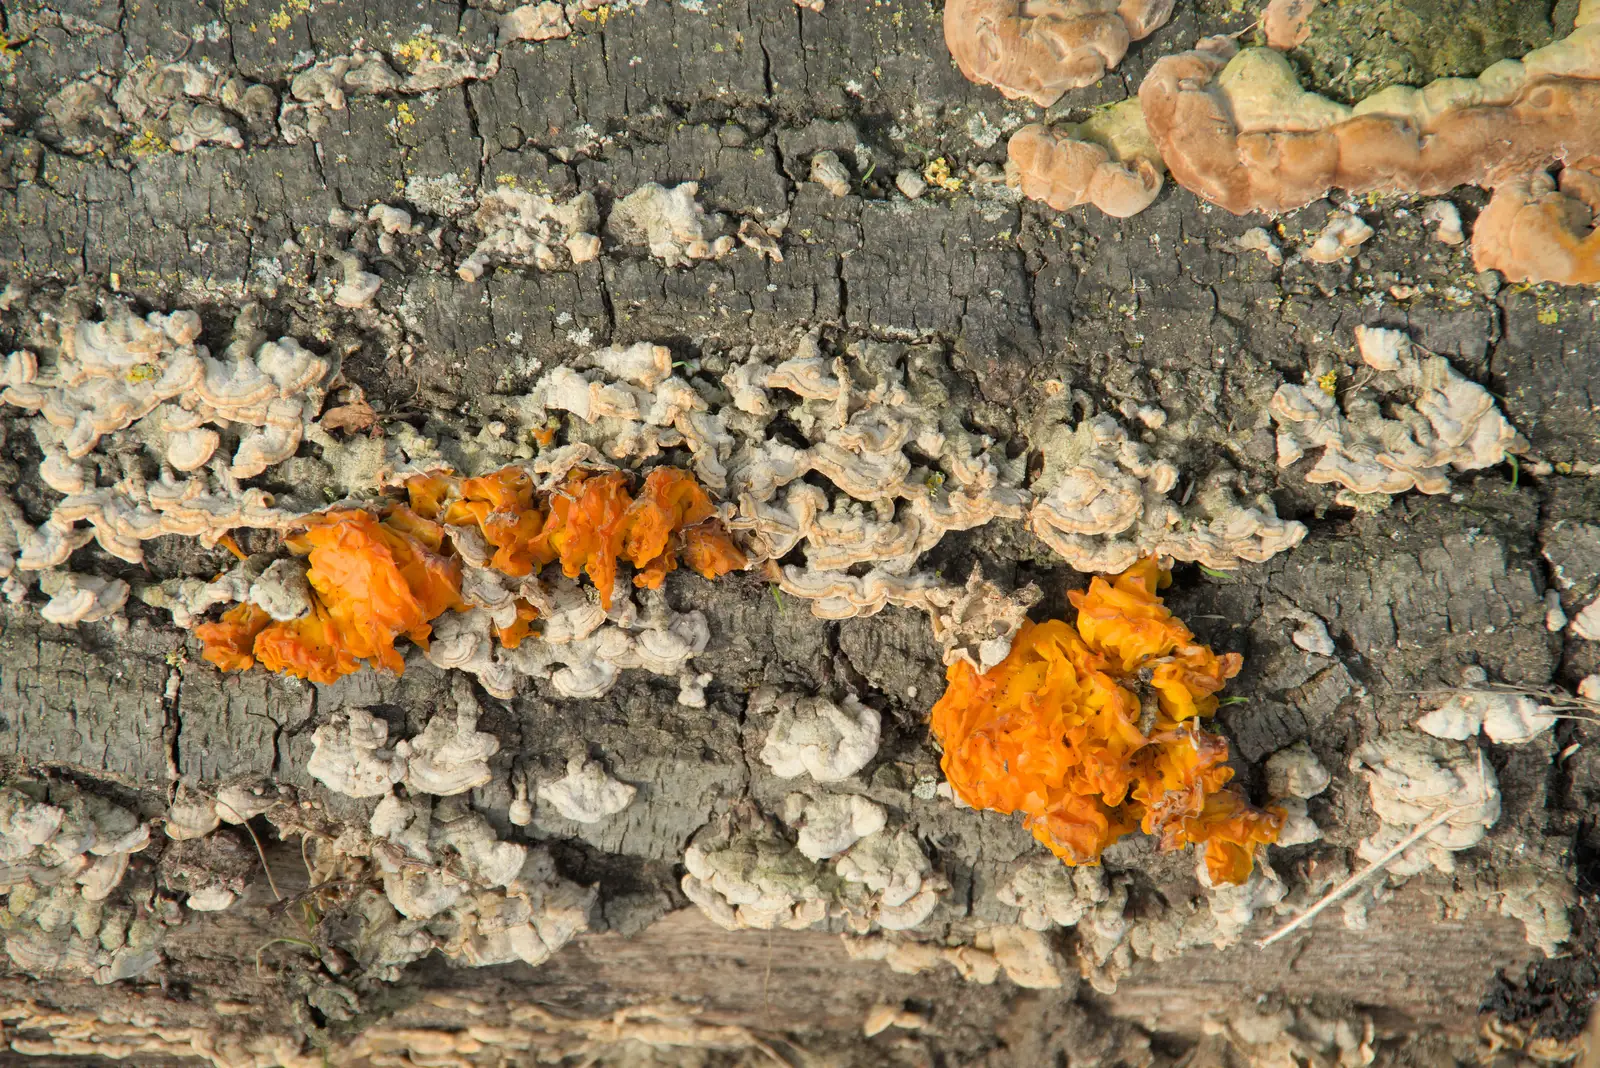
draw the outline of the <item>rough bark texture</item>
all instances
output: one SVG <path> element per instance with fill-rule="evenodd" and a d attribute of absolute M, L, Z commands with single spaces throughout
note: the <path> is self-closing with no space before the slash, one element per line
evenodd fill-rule
<path fill-rule="evenodd" d="M 1298 550 L 1221 577 L 1181 568 L 1170 601 L 1205 641 L 1246 658 L 1222 721 L 1250 786 L 1267 754 L 1304 739 L 1334 773 L 1334 787 L 1310 806 L 1328 839 L 1277 861 L 1286 875 L 1311 855 L 1349 848 L 1374 826 L 1362 781 L 1345 768 L 1356 744 L 1415 719 L 1419 691 L 1457 685 L 1466 664 L 1511 684 L 1568 687 L 1600 665 L 1600 648 L 1545 628 L 1547 588 L 1573 613 L 1600 592 L 1600 495 L 1590 483 L 1600 432 L 1600 305 L 1591 292 L 1500 287 L 1426 232 L 1411 205 L 1364 207 L 1378 233 L 1348 265 L 1274 267 L 1233 240 L 1264 220 L 1231 217 L 1174 188 L 1131 221 L 1019 203 L 971 168 L 1004 163 L 1004 136 L 1031 112 L 963 80 L 944 51 L 936 5 L 833 2 L 819 15 L 784 0 L 672 3 L 574 13 L 569 38 L 496 44 L 497 12 L 467 3 L 6 0 L 0 62 L 0 271 L 29 294 L 0 317 L 0 344 L 9 352 L 23 309 L 115 291 L 148 309 L 197 308 L 219 340 L 244 300 L 262 302 L 271 330 L 348 351 L 344 371 L 386 420 L 430 414 L 478 427 L 538 372 L 605 343 L 658 340 L 688 358 L 828 328 L 830 338 L 914 339 L 946 347 L 969 426 L 1016 441 L 1051 379 L 1085 390 L 1100 407 L 1158 404 L 1168 423 L 1149 439 L 1195 481 L 1224 466 L 1312 530 Z M 1333 913 L 1265 952 L 1248 943 L 1136 966 L 1114 995 L 964 984 L 948 970 L 910 977 L 846 955 L 836 932 L 723 933 L 686 904 L 676 884 L 687 839 L 733 805 L 775 811 L 790 788 L 758 763 L 763 731 L 744 717 L 745 694 L 762 682 L 863 694 L 884 713 L 885 736 L 866 789 L 911 825 L 951 884 L 944 922 L 1008 922 L 993 893 L 1014 861 L 1037 848 L 1015 822 L 914 794 L 938 770 L 925 719 L 944 677 L 923 616 L 903 610 L 832 624 L 743 575 L 713 586 L 680 572 L 667 583 L 671 602 L 711 618 L 709 708 L 678 707 L 672 682 L 630 673 L 605 699 L 575 703 L 538 690 L 484 707 L 504 756 L 549 773 L 589 746 L 641 796 L 620 818 L 587 827 L 542 814 L 524 833 L 552 843 L 563 874 L 602 889 L 595 927 L 541 968 L 460 969 L 426 960 L 392 985 L 332 974 L 299 945 L 306 921 L 258 879 L 243 903 L 220 915 L 183 914 L 156 973 L 111 988 L 17 972 L 0 979 L 7 1040 L 19 1051 L 91 1056 L 90 1038 L 141 1064 L 182 1064 L 218 1035 L 275 1036 L 340 1053 L 365 1034 L 369 1063 L 411 1049 L 416 1064 L 494 1060 L 446 1039 L 466 1025 L 506 1028 L 506 1058 L 594 1056 L 633 1063 L 861 1063 L 1037 1065 L 1141 1063 L 1141 1029 L 1160 1058 L 1225 1056 L 1202 1040 L 1209 1022 L 1242 1006 L 1314 1003 L 1327 1015 L 1374 1019 L 1382 1063 L 1441 1064 L 1471 1048 L 1481 1006 L 1561 1040 L 1583 1026 L 1594 933 L 1581 896 L 1570 959 L 1547 962 L 1483 902 L 1506 874 L 1534 864 L 1573 871 L 1588 895 L 1600 761 L 1589 724 L 1567 721 L 1537 747 L 1492 750 L 1506 813 L 1453 877 L 1415 877 L 1352 932 Z M 449 696 L 445 675 L 414 656 L 400 679 L 366 673 L 331 687 L 215 671 L 164 617 L 130 602 L 128 631 L 43 624 L 34 601 L 0 607 L 0 747 L 12 766 L 69 778 L 156 816 L 178 779 L 204 789 L 240 775 L 271 776 L 327 807 L 305 821 L 361 818 L 371 806 L 320 795 L 305 770 L 313 728 L 348 705 L 375 708 L 398 734 L 414 734 Z M 1451 496 L 1403 496 L 1377 515 L 1358 514 L 1275 462 L 1267 399 L 1319 354 L 1350 368 L 1355 325 L 1395 325 L 1493 391 L 1533 448 L 1522 464 L 1458 477 Z M 245 146 L 180 153 L 110 131 L 75 149 L 45 103 L 71 80 L 181 57 L 270 86 L 283 99 L 295 70 L 360 46 L 393 54 L 423 32 L 454 40 L 498 74 L 420 95 L 353 96 L 319 134 L 289 145 L 271 127 L 246 131 Z M 781 264 L 745 251 L 682 269 L 618 247 L 574 269 L 503 268 L 469 284 L 453 271 L 472 246 L 453 201 L 499 185 L 597 194 L 603 205 L 644 183 L 692 181 L 707 209 L 767 220 L 788 211 Z M 1034 616 L 1063 616 L 1075 576 L 1017 523 L 946 538 L 933 563 L 1047 591 Z M 351 234 L 329 217 L 402 203 L 443 235 L 357 249 L 384 282 L 372 307 L 344 311 L 325 298 Z M 1226 25 L 1180 3 L 1178 16 L 1072 107 L 1125 97 L 1153 59 Z M 1173 908 L 1198 893 L 1191 862 L 1132 843 L 1110 858 Z M 85 548 L 76 568 L 140 578 L 215 572 L 225 553 L 154 543 L 144 572 Z M 279 893 L 291 898 L 307 884 L 294 834 L 257 823 Z M 893 175 L 945 158 L 963 186 L 909 202 L 893 191 Z M 863 1016 L 879 1001 L 924 1012 L 929 1029 L 861 1038 Z M 1318 659 L 1291 645 L 1289 607 L 1326 620 L 1338 656 Z M 821 149 L 852 163 L 854 192 L 838 198 L 804 179 Z M 672 1019 L 678 1046 L 627 1044 L 629 1025 Z M 27 433 L 14 429 L 2 482 L 37 466 Z M 129 884 L 149 894 L 161 878 L 159 847 L 137 857 Z M 1326 202 L 1282 220 L 1288 244 L 1322 227 Z M 52 495 L 23 481 L 14 493 L 38 522 Z M 510 836 L 503 785 L 479 805 Z M 329 987 L 348 992 L 350 1012 L 329 1012 Z M 621 1014 L 612 1032 L 567 1026 Z"/>

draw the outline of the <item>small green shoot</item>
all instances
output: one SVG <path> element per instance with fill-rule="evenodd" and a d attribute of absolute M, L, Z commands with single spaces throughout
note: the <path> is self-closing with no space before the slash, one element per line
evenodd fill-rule
<path fill-rule="evenodd" d="M 1513 489 L 1517 488 L 1520 474 L 1520 463 L 1516 455 L 1512 454 L 1508 454 L 1508 462 L 1511 468 L 1511 486 Z"/>
<path fill-rule="evenodd" d="M 1218 707 L 1222 707 L 1248 703 L 1249 698 L 1242 696 L 1232 696 L 1218 700 Z"/>
<path fill-rule="evenodd" d="M 1208 576 L 1213 578 L 1220 579 L 1228 577 L 1226 572 L 1221 571 L 1201 565 L 1199 569 L 1203 573 Z"/>
<path fill-rule="evenodd" d="M 775 602 L 780 612 L 784 611 L 785 606 L 781 590 L 776 586 L 770 587 Z"/>
<path fill-rule="evenodd" d="M 876 169 L 877 162 L 874 160 L 863 175 L 861 181 L 863 185 L 870 181 Z"/>

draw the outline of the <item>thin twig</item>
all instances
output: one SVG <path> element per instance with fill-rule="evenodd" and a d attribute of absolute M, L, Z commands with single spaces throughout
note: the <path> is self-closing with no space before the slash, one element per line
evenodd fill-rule
<path fill-rule="evenodd" d="M 215 804 L 225 808 L 235 816 L 250 835 L 261 862 L 269 886 L 277 901 L 281 902 L 284 898 L 277 888 L 258 836 L 251 826 L 249 820 L 244 818 L 236 809 L 224 802 L 217 800 Z"/>
<path fill-rule="evenodd" d="M 1373 875 L 1382 871 L 1412 845 L 1427 834 L 1453 817 L 1467 811 L 1470 806 L 1459 806 L 1451 809 L 1443 810 L 1414 828 L 1412 832 L 1366 868 L 1351 876 L 1304 912 L 1267 937 L 1256 942 L 1256 947 L 1264 949 L 1308 923 L 1327 907 L 1347 894 Z"/>

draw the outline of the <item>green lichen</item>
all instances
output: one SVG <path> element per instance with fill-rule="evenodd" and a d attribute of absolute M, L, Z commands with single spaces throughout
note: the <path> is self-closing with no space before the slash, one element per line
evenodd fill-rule
<path fill-rule="evenodd" d="M 1307 87 L 1349 105 L 1377 91 L 1395 85 L 1421 86 L 1439 77 L 1473 77 L 1500 59 L 1517 58 L 1558 38 L 1556 20 L 1570 22 L 1558 0 L 1326 0 L 1311 14 L 1309 40 L 1289 54 L 1309 80 Z"/>

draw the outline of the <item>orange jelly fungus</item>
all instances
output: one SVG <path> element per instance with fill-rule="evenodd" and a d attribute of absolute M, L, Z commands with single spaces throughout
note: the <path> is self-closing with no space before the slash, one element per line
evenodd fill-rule
<path fill-rule="evenodd" d="M 452 528 L 475 527 L 488 551 L 487 566 L 513 577 L 524 577 L 557 562 L 570 578 L 586 572 L 609 611 L 620 559 L 636 567 L 635 584 L 654 589 L 675 566 L 680 547 L 690 568 L 711 579 L 747 564 L 720 521 L 708 496 L 687 472 L 674 468 L 656 468 L 646 478 L 637 498 L 630 495 L 624 473 L 573 471 L 555 491 L 539 495 L 527 471 L 511 466 L 488 475 L 463 479 L 446 474 L 416 476 L 407 482 L 408 505 L 390 504 L 381 514 L 359 509 L 338 509 L 306 518 L 306 529 L 286 539 L 288 549 L 308 558 L 311 611 L 297 620 L 276 622 L 254 604 L 241 604 L 196 629 L 208 661 L 225 670 L 244 670 L 258 663 L 271 670 L 329 683 L 369 662 L 400 672 L 404 662 L 394 643 L 399 637 L 426 646 L 433 619 L 449 609 L 465 610 L 461 595 L 462 560 L 450 535 Z M 533 632 L 538 613 L 528 601 L 518 599 L 514 623 L 496 630 L 501 644 L 512 649 Z"/>
<path fill-rule="evenodd" d="M 1094 577 L 1088 590 L 1068 594 L 1078 613 L 1077 628 L 1058 620 L 1022 626 L 1006 659 L 982 675 L 962 660 L 948 668 L 948 689 L 932 710 L 932 731 L 944 748 L 942 768 L 955 793 L 971 807 L 1021 814 L 1033 835 L 1068 865 L 1097 863 L 1104 848 L 1136 828 L 1157 837 L 1163 850 L 1203 845 L 1207 870 L 1213 884 L 1238 884 L 1250 876 L 1256 845 L 1275 841 L 1284 817 L 1278 812 L 1255 809 L 1230 782 L 1227 740 L 1199 726 L 1217 707 L 1216 694 L 1243 666 L 1239 654 L 1216 655 L 1162 605 L 1156 591 L 1171 579 L 1151 557 L 1110 580 Z"/>

